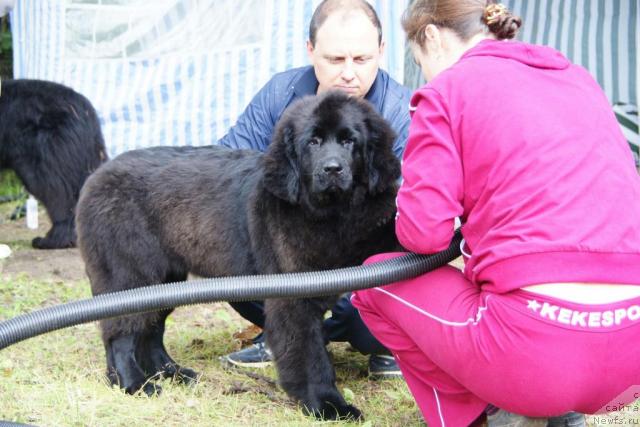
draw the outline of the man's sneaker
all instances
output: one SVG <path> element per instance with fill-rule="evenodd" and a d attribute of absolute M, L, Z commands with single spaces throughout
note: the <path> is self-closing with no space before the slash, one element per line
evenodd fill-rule
<path fill-rule="evenodd" d="M 369 376 L 374 379 L 391 378 L 402 378 L 402 373 L 393 356 L 387 355 L 375 355 L 371 354 L 369 358 L 368 366 Z"/>
<path fill-rule="evenodd" d="M 272 362 L 272 352 L 266 347 L 264 342 L 259 342 L 238 351 L 219 358 L 222 362 L 232 366 L 250 368 L 261 368 L 269 366 Z"/>
<path fill-rule="evenodd" d="M 487 427 L 547 427 L 547 418 L 532 418 L 508 412 L 500 409 L 494 413 L 487 416 Z"/>

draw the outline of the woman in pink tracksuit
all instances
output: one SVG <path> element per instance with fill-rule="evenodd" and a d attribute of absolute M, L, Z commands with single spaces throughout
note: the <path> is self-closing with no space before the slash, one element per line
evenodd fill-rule
<path fill-rule="evenodd" d="M 465 258 L 464 273 L 448 265 L 414 279 L 355 293 L 352 299 L 369 328 L 384 345 L 392 351 L 429 426 L 467 426 L 483 414 L 489 403 L 516 415 L 545 418 L 573 411 L 588 413 L 610 411 L 640 397 L 640 181 L 631 154 L 606 97 L 589 73 L 550 48 L 511 41 L 521 23 L 502 6 L 486 0 L 415 0 L 402 21 L 415 57 L 428 83 L 413 95 L 410 133 L 403 159 L 403 182 L 398 195 L 397 236 L 406 250 L 426 254 L 446 249 L 453 235 L 454 218 L 461 218 Z M 399 255 L 382 254 L 370 262 Z"/>

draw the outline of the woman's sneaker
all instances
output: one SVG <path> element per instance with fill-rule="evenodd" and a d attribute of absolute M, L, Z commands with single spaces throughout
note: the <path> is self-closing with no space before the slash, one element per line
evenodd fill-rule
<path fill-rule="evenodd" d="M 499 409 L 494 413 L 487 416 L 487 427 L 547 427 L 547 418 L 533 418 L 515 414 Z"/>
<path fill-rule="evenodd" d="M 575 412 L 571 412 L 562 416 L 549 418 L 548 421 L 547 427 L 586 427 L 586 422 L 585 415 L 580 413 Z"/>
<path fill-rule="evenodd" d="M 371 354 L 369 358 L 368 367 L 369 376 L 373 379 L 396 378 L 402 378 L 402 374 L 398 365 L 393 356 L 387 355 L 375 355 Z"/>
<path fill-rule="evenodd" d="M 248 368 L 263 368 L 269 366 L 272 362 L 273 359 L 271 351 L 266 347 L 264 342 L 257 342 L 245 348 L 220 358 L 221 362 L 232 366 Z"/>

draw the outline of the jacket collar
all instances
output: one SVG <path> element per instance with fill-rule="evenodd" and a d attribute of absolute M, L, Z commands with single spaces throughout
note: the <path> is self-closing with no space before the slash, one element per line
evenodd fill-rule
<path fill-rule="evenodd" d="M 308 66 L 294 85 L 294 98 L 299 98 L 308 95 L 315 95 L 319 84 L 312 66 Z M 386 73 L 379 69 L 375 80 L 365 98 L 380 111 L 382 110 L 384 95 Z"/>
<path fill-rule="evenodd" d="M 315 95 L 318 87 L 319 83 L 315 75 L 315 72 L 312 66 L 308 66 L 303 69 L 302 74 L 294 85 L 293 89 L 294 89 L 295 98 L 298 98 L 309 95 Z"/>

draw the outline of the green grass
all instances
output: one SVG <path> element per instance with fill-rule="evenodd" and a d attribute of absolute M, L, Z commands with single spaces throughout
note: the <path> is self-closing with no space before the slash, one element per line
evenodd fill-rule
<path fill-rule="evenodd" d="M 104 375 L 105 364 L 103 348 L 96 323 L 80 325 L 32 338 L 4 349 L 0 354 L 0 420 L 55 427 L 78 426 L 100 427 L 193 426 L 400 426 L 405 427 L 424 426 L 424 422 L 403 380 L 371 381 L 367 379 L 367 357 L 347 350 L 347 345 L 334 343 L 329 346 L 336 368 L 338 384 L 346 399 L 361 409 L 367 420 L 359 424 L 343 422 L 324 422 L 305 416 L 275 384 L 276 374 L 273 368 L 248 371 L 231 371 L 223 368 L 217 358 L 238 349 L 240 344 L 233 334 L 248 325 L 225 302 L 179 308 L 168 318 L 165 345 L 176 361 L 201 373 L 200 381 L 194 387 L 174 384 L 167 380 L 162 381 L 163 393 L 157 397 L 129 396 L 108 384 Z M 0 223 L 0 234 L 15 252 L 11 258 L 0 261 L 0 321 L 52 305 L 91 297 L 87 279 L 65 281 L 53 274 L 36 279 L 27 273 L 7 273 L 3 266 L 20 257 L 32 260 L 32 266 L 45 260 L 56 251 L 37 252 L 29 248 L 29 242 L 37 231 L 25 231 L 21 226 Z M 588 418 L 588 425 L 640 425 L 640 400 L 627 411 Z M 8 204 L 0 204 L 0 211 Z"/>
<path fill-rule="evenodd" d="M 0 171 L 0 198 L 5 197 L 13 198 L 25 196 L 24 188 L 21 181 L 15 174 L 12 170 L 4 169 Z"/>
<path fill-rule="evenodd" d="M 22 205 L 26 199 L 27 195 L 22 184 L 22 183 L 12 170 L 6 169 L 0 169 L 0 225 L 8 221 L 15 209 Z M 5 238 L 0 237 L 0 243 L 8 243 Z"/>
<path fill-rule="evenodd" d="M 168 380 L 162 381 L 163 393 L 158 397 L 129 396 L 108 385 L 104 375 L 104 353 L 96 324 L 86 324 L 54 332 L 19 343 L 4 350 L 0 359 L 0 419 L 45 426 L 277 426 L 354 425 L 346 422 L 320 422 L 304 415 L 275 384 L 276 375 L 274 368 L 244 372 L 224 370 L 217 358 L 239 348 L 232 334 L 245 325 L 227 305 L 221 303 L 180 308 L 169 318 L 165 342 L 170 354 L 185 366 L 196 369 L 202 376 L 198 384 L 189 387 L 172 383 Z M 330 348 L 336 363 L 339 387 L 348 399 L 362 409 L 368 419 L 361 425 L 374 426 L 419 426 L 423 424 L 414 402 L 402 380 L 370 381 L 366 378 L 366 357 L 346 350 L 346 346 L 331 344 Z M 52 280 L 35 281 L 24 273 L 11 277 L 0 275 L 0 318 L 5 319 L 46 306 L 89 297 L 89 284 L 85 281 L 68 283 Z"/>
<path fill-rule="evenodd" d="M 225 303 L 180 307 L 168 318 L 165 344 L 170 354 L 182 365 L 194 369 L 202 375 L 195 386 L 183 386 L 164 379 L 162 394 L 153 398 L 127 395 L 107 383 L 104 373 L 105 366 L 104 351 L 96 323 L 81 325 L 35 337 L 4 349 L 0 357 L 0 420 L 44 426 L 244 426 L 292 426 L 357 425 L 345 422 L 323 422 L 304 415 L 275 384 L 276 374 L 273 368 L 243 372 L 224 369 L 217 358 L 240 348 L 240 342 L 232 335 L 248 325 Z M 45 267 L 57 251 L 35 251 L 29 247 L 31 239 L 48 228 L 46 216 L 41 207 L 41 226 L 39 230 L 27 230 L 22 221 L 0 221 L 0 242 L 9 244 L 13 252 L 12 257 L 0 261 L 0 321 L 44 307 L 90 297 L 88 280 L 63 280 Z M 329 348 L 334 358 L 339 388 L 348 400 L 360 408 L 366 416 L 363 426 L 424 426 L 422 418 L 403 380 L 371 381 L 367 379 L 367 357 L 347 350 L 346 344 L 331 344 Z M 6 218 L 18 203 L 0 203 L 0 218 Z M 67 259 L 66 270 L 73 266 L 77 250 L 56 259 Z M 9 273 L 8 265 L 28 265 L 27 272 Z"/>

